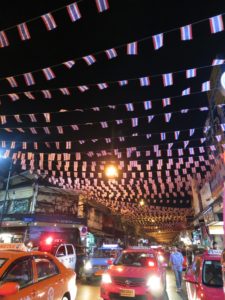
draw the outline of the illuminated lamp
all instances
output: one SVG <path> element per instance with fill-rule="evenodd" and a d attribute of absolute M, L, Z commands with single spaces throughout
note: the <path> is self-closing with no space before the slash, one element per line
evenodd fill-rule
<path fill-rule="evenodd" d="M 46 245 L 51 245 L 53 241 L 53 239 L 51 236 L 47 238 L 46 239 L 45 241 Z"/>
<path fill-rule="evenodd" d="M 225 72 L 223 72 L 221 76 L 220 81 L 222 87 L 225 91 Z"/>
<path fill-rule="evenodd" d="M 109 178 L 113 178 L 118 177 L 118 170 L 116 166 L 114 165 L 108 165 L 107 167 L 106 165 L 105 171 L 105 175 Z"/>

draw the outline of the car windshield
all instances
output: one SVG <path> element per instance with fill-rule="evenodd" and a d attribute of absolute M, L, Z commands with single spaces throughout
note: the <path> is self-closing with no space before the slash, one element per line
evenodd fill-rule
<path fill-rule="evenodd" d="M 4 258 L 0 258 L 0 268 L 3 266 L 6 261 L 6 259 Z"/>
<path fill-rule="evenodd" d="M 153 253 L 134 252 L 124 252 L 126 253 L 122 253 L 114 263 L 114 265 L 121 265 L 139 267 L 152 267 L 156 266 L 156 261 L 155 257 Z"/>
<path fill-rule="evenodd" d="M 95 258 L 110 258 L 110 252 L 112 251 L 108 250 L 96 249 L 93 254 L 92 257 Z"/>
<path fill-rule="evenodd" d="M 208 286 L 215 287 L 221 287 L 223 286 L 222 275 L 222 270 L 220 261 L 214 260 L 208 260 L 204 262 L 203 271 L 203 283 Z"/>

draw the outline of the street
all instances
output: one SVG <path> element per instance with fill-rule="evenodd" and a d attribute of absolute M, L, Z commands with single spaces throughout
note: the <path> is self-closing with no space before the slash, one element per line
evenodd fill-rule
<path fill-rule="evenodd" d="M 99 286 L 99 282 L 95 282 L 87 285 L 78 281 L 78 292 L 76 300 L 99 300 L 100 292 Z M 176 287 L 174 275 L 173 275 L 172 271 L 168 270 L 167 273 L 167 297 L 165 297 L 165 300 L 187 300 L 187 296 L 186 291 L 185 284 L 183 281 L 183 288 L 181 293 L 177 293 L 176 291 Z"/>

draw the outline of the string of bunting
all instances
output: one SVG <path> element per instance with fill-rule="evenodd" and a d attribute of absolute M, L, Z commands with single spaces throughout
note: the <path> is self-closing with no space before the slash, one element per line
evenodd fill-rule
<path fill-rule="evenodd" d="M 41 72 L 46 80 L 52 80 L 56 78 L 55 69 L 61 66 L 66 67 L 66 69 L 70 69 L 74 66 L 77 61 L 81 60 L 85 62 L 89 67 L 97 62 L 97 60 L 95 56 L 104 53 L 108 59 L 113 59 L 119 56 L 118 55 L 116 49 L 125 47 L 127 55 L 138 55 L 138 45 L 141 41 L 145 41 L 151 38 L 153 42 L 154 49 L 157 50 L 163 47 L 163 35 L 170 32 L 179 30 L 181 33 L 181 41 L 187 41 L 192 40 L 192 26 L 206 21 L 206 19 L 182 27 L 169 30 L 164 32 L 153 36 L 149 36 L 145 38 L 109 49 L 100 51 L 77 58 L 72 58 L 67 61 L 62 62 L 54 65 L 48 66 L 42 69 L 38 69 L 22 74 L 12 75 L 5 78 L 0 78 L 0 80 L 7 80 L 9 84 L 12 88 L 18 87 L 17 77 L 23 77 L 24 81 L 27 86 L 31 86 L 36 84 L 33 74 Z M 224 31 L 223 14 L 207 19 L 210 25 L 210 31 L 212 35 L 219 32 Z M 173 84 L 172 77 L 172 72 L 167 74 L 163 74 L 163 83 L 165 86 Z M 196 69 L 187 70 L 187 79 L 195 76 Z M 0 33 L 0 46 L 9 44 L 5 41 L 3 44 L 2 39 L 2 35 L 5 35 L 4 31 Z M 57 27 L 53 27 L 53 29 Z M 201 34 L 198 35 L 201 36 Z"/>
<path fill-rule="evenodd" d="M 28 20 L 20 24 L 15 25 L 7 28 L 2 29 L 0 32 L 0 48 L 4 48 L 10 46 L 11 44 L 7 35 L 9 31 L 16 30 L 18 33 L 21 41 L 27 41 L 31 39 L 31 34 L 29 29 L 28 24 L 31 25 L 34 21 L 41 20 L 47 31 L 48 32 L 50 32 L 58 27 L 56 20 L 54 16 L 56 12 L 65 11 L 67 12 L 68 18 L 72 21 L 70 22 L 75 22 L 81 19 L 82 17 L 78 4 L 84 0 L 79 0 L 70 4 L 51 11 L 42 15 Z M 108 0 L 95 0 L 96 6 L 98 13 L 101 13 L 109 9 L 109 5 Z"/>

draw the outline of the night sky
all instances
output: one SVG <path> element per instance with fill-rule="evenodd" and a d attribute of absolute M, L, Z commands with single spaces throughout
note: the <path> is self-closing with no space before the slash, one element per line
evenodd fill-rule
<path fill-rule="evenodd" d="M 80 152 L 82 157 L 78 164 L 78 174 L 71 174 L 72 181 L 78 179 L 75 185 L 67 185 L 61 181 L 61 186 L 79 188 L 87 190 L 86 186 L 95 185 L 95 189 L 90 196 L 118 212 L 124 212 L 129 206 L 136 207 L 139 200 L 143 197 L 149 206 L 190 208 L 190 188 L 185 190 L 185 182 L 189 181 L 186 175 L 180 192 L 176 190 L 176 184 L 170 191 L 165 170 L 169 158 L 178 159 L 177 149 L 184 148 L 184 141 L 190 141 L 182 156 L 185 162 L 190 157 L 196 160 L 199 154 L 189 155 L 189 147 L 206 146 L 200 143 L 200 138 L 204 138 L 203 129 L 209 111 L 200 112 L 199 108 L 208 106 L 207 93 L 201 93 L 202 83 L 208 81 L 212 67 L 197 69 L 197 77 L 187 79 L 184 70 L 201 67 L 210 66 L 214 58 L 225 59 L 225 31 L 211 35 L 208 18 L 225 13 L 225 1 L 161 1 L 139 0 L 108 0 L 110 9 L 99 14 L 94 0 L 85 0 L 77 2 L 82 18 L 72 23 L 65 7 L 72 1 L 38 1 L 18 1 L 1 3 L 0 18 L 0 27 L 7 35 L 10 46 L 0 49 L 0 111 L 2 116 L 6 116 L 7 123 L 0 125 L 0 144 L 6 141 L 6 148 L 2 148 L 3 153 L 15 141 L 15 148 L 11 149 L 10 156 L 19 151 L 35 153 L 34 172 L 39 168 L 39 152 L 44 153 L 44 170 L 49 170 L 47 153 L 72 153 L 68 170 L 72 173 L 76 153 Z M 123 173 L 127 172 L 127 177 L 111 185 L 98 178 L 98 173 L 102 171 L 100 165 L 108 160 L 123 161 L 125 165 Z M 48 32 L 40 16 L 51 11 L 58 28 Z M 192 41 L 181 41 L 180 27 L 193 23 L 193 37 Z M 16 25 L 26 21 L 31 37 L 28 41 L 21 41 Z M 152 172 L 155 183 L 149 182 L 149 194 L 145 191 L 144 180 L 149 178 L 145 168 L 149 160 L 153 160 Z M 87 172 L 91 172 L 91 164 L 94 160 L 97 165 L 88 184 L 85 183 L 82 167 L 83 161 L 87 162 Z M 164 32 L 164 46 L 154 51 L 152 36 Z M 163 193 L 157 170 L 157 163 L 160 158 L 163 162 L 162 180 L 169 195 Z M 136 176 L 133 181 L 129 181 L 133 174 L 125 167 L 131 162 L 138 161 L 142 170 L 135 169 Z M 138 55 L 127 55 L 127 43 L 138 41 Z M 161 74 L 173 73 L 173 86 L 164 87 Z M 46 80 L 41 69 L 52 67 L 56 79 Z M 32 72 L 35 82 L 33 86 L 27 86 L 22 74 Z M 110 61 L 103 50 L 115 48 L 118 56 Z M 150 76 L 150 86 L 140 87 L 139 77 Z M 97 61 L 89 67 L 82 57 L 92 54 Z M 19 85 L 13 89 L 5 78 L 13 75 Z M 56 170 L 54 182 L 60 176 L 55 157 L 52 170 Z M 161 98 L 171 97 L 171 105 L 163 107 Z M 156 157 L 153 148 L 157 144 L 162 151 L 161 157 Z M 152 100 L 152 108 L 145 111 L 143 101 Z M 75 59 L 75 65 L 69 70 L 63 63 Z M 192 95 L 181 97 L 181 92 L 189 87 Z M 99 83 L 108 83 L 108 88 L 101 90 L 95 85 Z M 51 94 L 51 99 L 46 99 L 41 90 L 48 90 Z M 172 157 L 167 156 L 168 143 L 172 143 Z M 9 97 L 9 93 L 19 94 L 19 99 L 14 101 Z M 89 90 L 82 93 L 76 87 L 87 85 Z M 63 95 L 59 88 L 68 88 L 71 95 Z M 165 122 L 164 113 L 172 113 L 170 122 Z M 50 122 L 46 123 L 43 113 L 51 113 Z M 117 81 L 129 80 L 128 85 L 120 87 Z M 23 92 L 33 92 L 35 99 L 29 99 Z M 127 148 L 136 147 L 131 156 L 127 157 Z M 133 111 L 127 111 L 125 104 L 133 103 Z M 132 127 L 132 118 L 138 118 L 138 126 Z M 180 131 L 179 139 L 174 141 L 174 131 Z M 115 149 L 121 152 L 122 158 L 115 157 Z M 15 167 L 19 171 L 22 162 L 18 159 Z M 66 149 L 66 141 L 72 141 L 71 149 Z M 160 134 L 166 132 L 166 140 L 162 142 Z M 147 117 L 154 114 L 154 119 L 148 124 Z M 42 127 L 48 127 L 51 134 L 46 134 Z M 189 129 L 195 129 L 195 133 L 190 138 Z M 103 129 L 100 122 L 107 122 L 107 128 Z M 37 134 L 32 134 L 30 127 L 35 127 Z M 77 125 L 79 130 L 74 131 L 70 125 Z M 109 155 L 98 155 L 104 149 Z M 30 119 L 29 114 L 35 114 L 35 121 Z M 181 113 L 181 109 L 189 109 L 189 113 Z M 59 133 L 57 126 L 62 126 L 63 133 Z M 22 149 L 22 142 L 27 142 L 26 149 Z M 123 124 L 117 125 L 115 120 L 122 120 Z M 147 150 L 151 151 L 150 158 L 145 155 Z M 96 185 L 92 182 L 95 177 L 99 180 Z M 175 174 L 171 172 L 170 176 L 174 182 Z M 146 171 L 140 180 L 140 171 Z M 64 173 L 62 177 L 67 180 L 68 174 Z M 19 115 L 20 123 L 13 115 Z M 125 141 L 121 142 L 118 137 L 124 137 Z M 31 164 L 27 161 L 26 166 L 28 170 Z M 207 153 L 203 153 L 204 158 L 208 159 Z M 59 150 L 55 143 L 60 142 Z M 135 194 L 130 197 L 131 189 Z M 112 138 L 108 143 L 105 138 Z M 36 141 L 38 149 L 33 146 Z M 156 194 L 152 185 L 156 186 Z M 22 128 L 22 132 L 15 128 Z M 149 133 L 152 137 L 146 138 Z M 140 152 L 137 158 L 136 151 Z M 64 158 L 62 164 L 66 163 Z"/>

